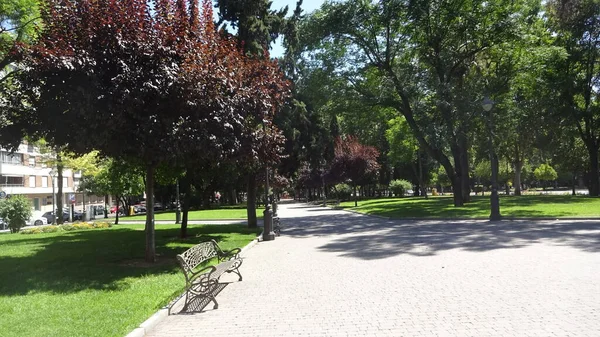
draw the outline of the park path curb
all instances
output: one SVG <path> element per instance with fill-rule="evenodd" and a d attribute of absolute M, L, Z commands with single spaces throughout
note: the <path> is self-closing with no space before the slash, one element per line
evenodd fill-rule
<path fill-rule="evenodd" d="M 166 306 L 165 308 L 160 309 L 149 318 L 145 321 L 140 324 L 138 328 L 136 328 L 124 337 L 143 337 L 158 324 L 166 318 L 169 314 L 169 310 Z M 262 232 L 254 239 L 241 249 L 240 255 L 244 255 L 245 252 L 253 247 L 258 243 L 260 238 L 262 238 Z M 177 301 L 182 297 L 178 296 L 177 298 L 173 300 L 170 304 L 172 304 Z"/>

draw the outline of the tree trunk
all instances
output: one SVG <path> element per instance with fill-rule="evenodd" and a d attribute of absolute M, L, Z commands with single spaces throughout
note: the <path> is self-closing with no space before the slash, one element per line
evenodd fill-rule
<path fill-rule="evenodd" d="M 462 186 L 461 181 L 458 175 L 454 174 L 451 178 L 454 206 L 459 207 L 464 206 L 464 202 L 462 196 Z"/>
<path fill-rule="evenodd" d="M 521 176 L 523 164 L 523 163 L 520 159 L 516 161 L 515 162 L 515 168 L 514 183 L 515 193 L 514 191 L 515 196 L 521 196 Z"/>
<path fill-rule="evenodd" d="M 58 187 L 57 194 L 57 201 L 56 210 L 54 210 L 56 218 L 57 224 L 63 224 L 63 170 L 64 168 L 62 163 L 61 156 L 57 153 L 57 173 L 58 171 L 57 182 Z"/>
<path fill-rule="evenodd" d="M 590 196 L 600 196 L 600 182 L 599 169 L 598 146 L 589 142 L 585 142 L 588 150 L 590 161 L 589 165 L 590 169 L 589 185 L 588 188 Z"/>
<path fill-rule="evenodd" d="M 145 234 L 146 238 L 145 261 L 148 262 L 155 262 L 156 258 L 155 245 L 155 233 L 154 210 L 154 167 L 148 165 L 146 172 L 146 219 Z"/>
<path fill-rule="evenodd" d="M 188 179 L 180 179 L 180 188 L 181 188 L 180 192 L 183 192 L 183 197 L 180 204 L 182 215 L 180 231 L 180 238 L 187 238 L 188 219 L 188 215 L 190 206 L 191 197 L 190 192 L 191 188 L 190 187 L 190 183 Z"/>
<path fill-rule="evenodd" d="M 229 189 L 229 205 L 233 206 L 233 205 L 237 204 L 235 188 L 231 187 Z"/>
<path fill-rule="evenodd" d="M 421 196 L 422 194 L 425 198 L 426 200 L 428 197 L 426 187 L 423 180 L 423 172 L 421 152 L 419 151 L 417 151 L 418 161 L 419 173 L 418 175 L 419 183 L 421 190 Z"/>
<path fill-rule="evenodd" d="M 119 218 L 119 208 L 120 198 L 117 194 L 116 199 L 116 208 L 115 213 L 116 217 L 115 220 L 115 224 L 118 224 Z"/>
<path fill-rule="evenodd" d="M 358 199 L 357 188 L 355 184 L 354 187 L 354 195 L 355 207 L 359 206 L 357 204 Z"/>
<path fill-rule="evenodd" d="M 572 195 L 575 196 L 576 194 L 576 172 L 573 172 L 572 183 Z"/>
<path fill-rule="evenodd" d="M 256 202 L 256 194 L 257 190 L 256 181 L 256 177 L 255 173 L 248 174 L 247 191 L 248 189 L 247 198 L 247 212 L 248 228 L 257 228 Z"/>
<path fill-rule="evenodd" d="M 463 203 L 470 202 L 470 196 L 471 188 L 470 190 L 469 162 L 467 140 L 463 135 L 460 140 L 460 145 L 459 149 L 460 155 L 460 174 L 462 193 L 462 197 Z"/>
<path fill-rule="evenodd" d="M 184 205 L 186 206 L 182 207 L 182 220 L 181 224 L 180 237 L 182 238 L 186 238 L 187 236 L 188 221 L 189 211 L 189 205 Z"/>
<path fill-rule="evenodd" d="M 105 195 L 104 198 L 104 218 L 107 219 L 108 217 L 108 195 Z"/>

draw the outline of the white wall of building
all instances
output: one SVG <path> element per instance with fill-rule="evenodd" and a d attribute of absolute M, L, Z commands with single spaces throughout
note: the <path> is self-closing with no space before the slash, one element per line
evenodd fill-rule
<path fill-rule="evenodd" d="M 58 193 L 58 183 L 57 178 L 51 176 L 51 172 L 52 168 L 45 164 L 44 155 L 39 152 L 39 148 L 23 143 L 15 153 L 11 155 L 6 149 L 0 149 L 0 190 L 9 195 L 25 195 L 31 200 L 34 211 L 52 211 L 53 193 Z M 81 193 L 76 193 L 81 176 L 81 172 L 74 172 L 66 167 L 63 171 L 63 202 L 65 205 L 69 204 L 69 194 L 76 194 L 76 209 L 82 209 L 83 197 Z M 91 202 L 98 202 L 100 198 L 94 197 L 86 197 L 86 206 Z"/>

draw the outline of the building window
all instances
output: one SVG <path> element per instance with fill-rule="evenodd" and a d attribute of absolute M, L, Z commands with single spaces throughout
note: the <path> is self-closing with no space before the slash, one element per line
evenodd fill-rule
<path fill-rule="evenodd" d="M 42 187 L 48 187 L 48 177 L 44 176 L 42 178 Z"/>
<path fill-rule="evenodd" d="M 35 186 L 36 184 L 36 177 L 34 176 L 29 176 L 29 187 L 37 187 Z"/>
<path fill-rule="evenodd" d="M 28 144 L 27 147 L 27 151 L 28 153 L 32 153 L 34 152 L 34 148 L 33 144 Z"/>
<path fill-rule="evenodd" d="M 46 199 L 46 205 L 51 205 L 53 202 L 53 196 L 47 196 Z"/>
<path fill-rule="evenodd" d="M 40 203 L 40 198 L 34 198 L 33 201 L 34 205 L 34 209 L 35 211 L 39 211 L 41 210 Z"/>
<path fill-rule="evenodd" d="M 0 185 L 10 187 L 23 187 L 24 185 L 24 177 L 14 176 L 0 176 Z"/>
<path fill-rule="evenodd" d="M 35 157 L 31 157 L 28 160 L 30 168 L 31 167 L 35 167 Z"/>
<path fill-rule="evenodd" d="M 9 164 L 22 165 L 23 160 L 22 155 L 23 154 L 15 153 L 11 154 L 11 153 L 4 151 L 0 151 L 0 161 L 3 163 Z"/>
<path fill-rule="evenodd" d="M 63 187 L 68 187 L 68 179 L 67 177 L 63 177 Z"/>

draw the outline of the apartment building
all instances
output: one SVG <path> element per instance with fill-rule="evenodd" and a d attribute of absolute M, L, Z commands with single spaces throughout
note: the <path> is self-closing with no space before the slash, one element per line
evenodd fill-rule
<path fill-rule="evenodd" d="M 0 191 L 4 192 L 8 195 L 24 195 L 31 200 L 34 211 L 51 211 L 53 203 L 53 185 L 55 186 L 54 193 L 58 193 L 58 185 L 57 178 L 51 176 L 51 172 L 52 168 L 47 166 L 39 149 L 31 144 L 23 143 L 15 153 L 11 153 L 4 149 L 0 149 Z M 74 172 L 66 167 L 63 171 L 63 198 L 65 205 L 70 203 L 70 194 L 75 196 L 75 203 L 78 209 L 82 207 L 83 195 L 77 192 L 77 188 L 81 177 L 81 172 Z M 86 197 L 86 205 L 92 202 L 104 202 L 100 197 Z"/>

